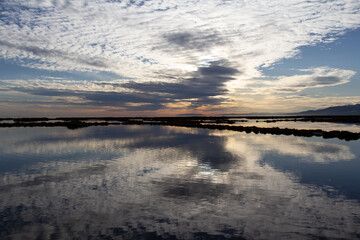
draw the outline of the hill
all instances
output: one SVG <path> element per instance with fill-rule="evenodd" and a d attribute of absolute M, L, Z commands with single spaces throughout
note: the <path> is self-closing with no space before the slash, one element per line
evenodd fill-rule
<path fill-rule="evenodd" d="M 338 106 L 330 107 L 322 109 L 305 111 L 303 112 L 297 113 L 297 115 L 360 115 L 360 104 L 356 104 L 354 105 L 350 105 Z"/>

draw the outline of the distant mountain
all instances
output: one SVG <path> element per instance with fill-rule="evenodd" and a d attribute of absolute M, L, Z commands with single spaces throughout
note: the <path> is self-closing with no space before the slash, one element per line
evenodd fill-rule
<path fill-rule="evenodd" d="M 351 105 L 337 106 L 325 108 L 326 109 L 311 110 L 298 113 L 296 114 L 299 115 L 360 115 L 360 104 L 355 104 L 357 105 Z"/>

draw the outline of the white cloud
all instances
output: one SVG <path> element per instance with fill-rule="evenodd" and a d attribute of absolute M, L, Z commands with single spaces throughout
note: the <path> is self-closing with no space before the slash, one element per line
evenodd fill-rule
<path fill-rule="evenodd" d="M 237 64 L 249 78 L 260 74 L 257 69 L 261 65 L 269 65 L 281 59 L 292 57 L 298 53 L 298 47 L 332 40 L 326 36 L 341 34 L 346 30 L 359 27 L 360 23 L 359 13 L 360 4 L 357 0 L 329 1 L 315 1 L 311 2 L 298 0 L 286 2 L 280 1 L 191 1 L 147 1 L 143 2 L 131 1 L 114 2 L 104 1 L 78 1 L 74 2 L 62 1 L 22 1 L 3 1 L 5 21 L 0 23 L 0 32 L 3 43 L 10 43 L 1 45 L 1 55 L 5 58 L 26 58 L 41 61 L 34 67 L 67 70 L 108 70 L 128 76 L 150 80 L 157 78 L 158 72 L 184 73 L 194 69 L 206 59 L 210 61 L 226 59 Z M 168 41 L 166 35 L 184 33 L 193 34 L 197 47 L 186 50 Z M 215 41 L 211 45 L 208 41 Z M 214 38 L 206 37 L 210 35 Z"/>
<path fill-rule="evenodd" d="M 201 67 L 205 67 L 216 61 L 224 61 L 239 71 L 232 82 L 226 82 L 226 86 L 236 95 L 247 90 L 249 94 L 277 93 L 295 92 L 312 87 L 331 86 L 348 82 L 355 72 L 347 70 L 324 68 L 308 70 L 308 74 L 277 78 L 273 81 L 254 82 L 254 78 L 264 77 L 259 68 L 271 65 L 283 59 L 291 58 L 297 55 L 301 46 L 332 42 L 340 35 L 360 26 L 360 2 L 356 0 L 326 1 L 309 1 L 299 0 L 285 1 L 258 0 L 226 1 L 218 0 L 208 1 L 202 0 L 176 1 L 90 1 L 86 0 L 76 1 L 43 1 L 7 0 L 0 3 L 3 10 L 0 22 L 0 57 L 9 60 L 16 60 L 18 64 L 34 68 L 67 71 L 108 71 L 138 81 L 167 81 L 178 82 L 190 77 Z M 98 90 L 99 86 L 92 85 L 88 81 L 66 86 L 65 82 L 60 83 L 41 82 L 45 88 L 66 89 L 74 87 L 78 90 Z M 254 83 L 261 84 L 250 89 L 249 86 Z"/>

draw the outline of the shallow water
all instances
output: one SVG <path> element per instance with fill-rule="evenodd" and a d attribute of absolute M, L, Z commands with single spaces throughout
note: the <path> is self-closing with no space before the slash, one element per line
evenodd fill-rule
<path fill-rule="evenodd" d="M 205 239 L 307 239 L 334 238 L 355 239 L 360 238 L 360 157 L 359 141 L 343 141 L 335 139 L 310 138 L 266 135 L 202 129 L 159 126 L 127 126 L 92 127 L 74 130 L 63 128 L 0 128 L 0 239 Z"/>
<path fill-rule="evenodd" d="M 272 119 L 265 119 L 265 120 L 259 119 L 260 120 L 252 119 L 247 119 L 247 122 L 237 122 L 233 125 L 242 126 L 247 126 L 266 127 L 270 128 L 277 127 L 281 128 L 298 129 L 320 129 L 324 131 L 343 131 L 356 132 L 360 132 L 360 123 L 343 123 L 321 122 L 299 121 L 282 121 L 270 122 L 266 122 L 266 120 L 271 120 Z M 240 120 L 245 120 L 243 119 L 237 119 Z"/>

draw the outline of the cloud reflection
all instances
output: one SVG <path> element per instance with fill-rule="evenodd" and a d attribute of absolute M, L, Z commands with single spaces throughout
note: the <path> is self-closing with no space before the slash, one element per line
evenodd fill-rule
<path fill-rule="evenodd" d="M 300 157 L 301 161 L 320 163 L 327 163 L 354 159 L 355 155 L 351 152 L 349 147 L 344 145 L 325 142 L 311 141 L 304 138 L 295 138 L 283 136 L 281 137 L 266 135 L 259 136 L 249 135 L 245 136 L 237 135 L 227 137 L 227 148 L 234 152 L 243 154 L 243 148 L 239 148 L 238 145 L 250 144 L 252 149 L 257 149 L 255 154 L 259 160 L 265 153 L 272 152 L 276 152 L 277 154 L 295 157 Z"/>
<path fill-rule="evenodd" d="M 137 132 L 128 131 L 126 126 L 103 128 L 82 129 L 83 136 L 90 137 L 88 146 L 92 151 L 83 148 L 86 140 L 80 145 L 74 145 L 73 141 L 59 145 L 58 154 L 63 154 L 63 149 L 69 147 L 83 153 L 81 160 L 77 155 L 67 161 L 53 159 L 35 164 L 30 172 L 23 171 L 2 173 L 0 213 L 0 229 L 8 229 L 0 232 L 1 236 L 20 238 L 26 236 L 32 238 L 51 236 L 55 239 L 88 237 L 97 238 L 140 238 L 146 236 L 157 238 L 222 238 L 233 236 L 248 239 L 264 239 L 353 238 L 360 234 L 359 216 L 360 208 L 358 201 L 349 200 L 341 195 L 330 197 L 318 186 L 300 184 L 294 174 L 277 170 L 266 164 L 261 165 L 259 161 L 268 150 L 294 157 L 302 156 L 299 152 L 307 150 L 306 157 L 312 158 L 311 151 L 318 150 L 323 159 L 327 159 L 329 153 L 335 153 L 339 162 L 341 156 L 350 158 L 352 153 L 344 145 L 328 144 L 325 140 L 316 144 L 301 138 L 278 136 L 249 135 L 241 133 L 211 131 L 200 129 L 195 132 L 183 128 L 146 126 Z M 43 138 L 55 145 L 62 137 L 51 136 L 50 132 L 43 131 Z M 289 146 L 295 149 L 293 156 L 290 151 L 281 152 L 275 144 L 265 144 L 265 142 L 277 142 L 283 147 Z M 105 150 L 113 154 L 107 155 L 101 150 L 103 146 L 101 140 L 117 143 Z M 35 158 L 39 155 L 34 149 L 36 142 L 25 152 Z M 95 161 L 93 157 L 95 153 L 105 157 Z M 129 149 L 125 154 L 120 154 L 119 147 Z M 153 141 L 149 141 L 149 136 L 153 136 Z M 142 132 L 144 138 L 139 141 Z M 289 141 L 289 145 L 282 144 Z M 115 145 L 119 142 L 124 145 Z M 165 137 L 172 133 L 171 137 Z"/>

